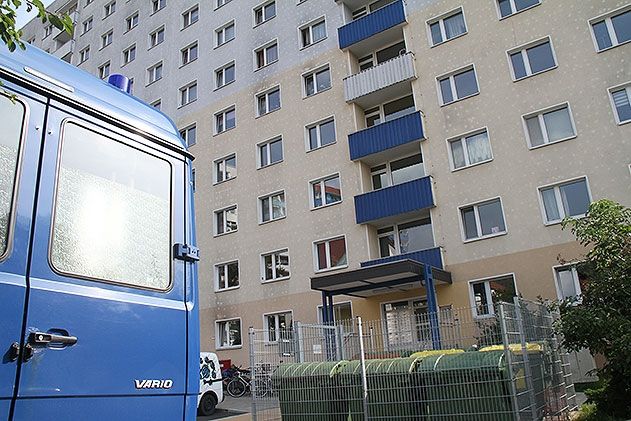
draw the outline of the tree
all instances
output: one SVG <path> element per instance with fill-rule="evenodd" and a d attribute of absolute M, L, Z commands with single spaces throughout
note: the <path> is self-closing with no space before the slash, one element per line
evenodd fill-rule
<path fill-rule="evenodd" d="M 37 11 L 37 16 L 41 21 L 43 25 L 48 22 L 57 28 L 72 35 L 73 31 L 73 24 L 72 20 L 68 15 L 49 12 L 46 10 L 41 0 L 0 0 L 0 37 L 8 47 L 10 51 L 14 51 L 17 47 L 24 49 L 24 44 L 21 39 L 22 35 L 22 31 L 16 27 L 16 11 L 24 4 L 29 12 L 34 9 Z"/>
<path fill-rule="evenodd" d="M 565 219 L 562 225 L 563 229 L 569 228 L 580 243 L 589 249 L 583 261 L 578 265 L 586 277 L 581 296 L 558 303 L 562 314 L 556 326 L 563 337 L 563 344 L 569 351 L 577 351 L 587 347 L 592 354 L 602 354 L 606 359 L 605 365 L 598 373 L 602 380 L 602 387 L 592 392 L 590 396 L 601 413 L 626 419 L 631 415 L 631 209 L 609 200 L 601 200 L 591 204 L 586 217 L 581 219 Z"/>

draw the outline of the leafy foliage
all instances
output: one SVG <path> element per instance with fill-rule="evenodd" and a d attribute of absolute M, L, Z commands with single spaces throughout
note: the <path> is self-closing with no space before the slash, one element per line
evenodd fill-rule
<path fill-rule="evenodd" d="M 22 31 L 16 27 L 16 12 L 23 4 L 29 12 L 34 9 L 37 11 L 37 16 L 43 24 L 48 22 L 55 27 L 72 35 L 73 31 L 73 22 L 69 15 L 49 12 L 45 9 L 44 5 L 41 0 L 0 0 L 0 37 L 8 47 L 10 51 L 14 51 L 17 47 L 24 49 L 24 44 L 21 39 L 22 35 Z"/>
<path fill-rule="evenodd" d="M 599 374 L 603 380 L 602 387 L 590 395 L 590 399 L 597 404 L 598 411 L 615 417 L 631 417 L 631 334 L 631 209 L 609 200 L 601 200 L 591 204 L 587 216 L 582 219 L 566 219 L 563 223 L 563 228 L 570 228 L 577 240 L 589 250 L 579 268 L 586 276 L 581 298 L 569 299 L 559 303 L 561 317 L 557 326 L 564 339 L 564 346 L 573 352 L 587 347 L 593 354 L 601 354 L 608 360 Z"/>

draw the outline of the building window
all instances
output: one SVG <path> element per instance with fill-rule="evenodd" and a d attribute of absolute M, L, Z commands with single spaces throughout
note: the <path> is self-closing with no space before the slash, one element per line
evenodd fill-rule
<path fill-rule="evenodd" d="M 278 46 L 277 41 L 273 41 L 265 46 L 259 48 L 254 51 L 255 55 L 255 61 L 256 69 L 259 69 L 275 62 L 278 61 Z"/>
<path fill-rule="evenodd" d="M 523 117 L 529 146 L 533 148 L 565 140 L 572 138 L 576 136 L 576 132 L 570 110 L 569 105 L 566 103 L 531 114 L 527 115 Z"/>
<path fill-rule="evenodd" d="M 195 60 L 198 58 L 198 44 L 199 43 L 195 42 L 190 45 L 186 47 L 181 50 L 181 66 L 182 66 L 186 65 Z"/>
<path fill-rule="evenodd" d="M 284 190 L 283 191 L 264 196 L 259 198 L 260 220 L 259 224 L 284 218 L 286 215 L 286 203 Z"/>
<path fill-rule="evenodd" d="M 53 31 L 53 26 L 51 25 L 46 25 L 44 29 L 44 35 L 43 39 L 44 39 L 51 35 Z"/>
<path fill-rule="evenodd" d="M 495 305 L 500 302 L 507 302 L 511 303 L 517 294 L 514 277 L 512 274 L 483 280 L 470 282 L 470 291 L 475 317 L 483 317 L 495 314 Z"/>
<path fill-rule="evenodd" d="M 216 90 L 226 85 L 235 81 L 235 63 L 234 61 L 216 70 L 215 71 L 215 76 Z"/>
<path fill-rule="evenodd" d="M 314 243 L 314 248 L 315 266 L 316 272 L 319 271 L 330 269 L 346 267 L 348 265 L 345 239 L 343 236 Z"/>
<path fill-rule="evenodd" d="M 395 44 L 374 52 L 366 56 L 362 57 L 358 59 L 358 63 L 360 71 L 363 71 L 385 62 L 405 54 L 407 50 L 406 45 L 404 40 L 400 42 Z"/>
<path fill-rule="evenodd" d="M 215 130 L 216 134 L 222 133 L 235 127 L 236 127 L 236 111 L 234 107 L 230 108 L 215 114 Z"/>
<path fill-rule="evenodd" d="M 303 75 L 305 94 L 307 96 L 311 96 L 321 92 L 330 88 L 331 86 L 331 80 L 330 69 L 328 65 L 327 66 L 320 68 Z"/>
<path fill-rule="evenodd" d="M 104 17 L 107 17 L 111 15 L 115 12 L 116 8 L 116 1 L 112 1 L 104 6 Z"/>
<path fill-rule="evenodd" d="M 241 319 L 233 319 L 231 320 L 221 320 L 215 322 L 216 328 L 216 349 L 223 349 L 238 348 L 242 346 Z"/>
<path fill-rule="evenodd" d="M 340 177 L 338 173 L 334 175 L 310 182 L 310 186 L 311 204 L 312 208 L 317 208 L 326 206 L 341 202 L 342 199 Z"/>
<path fill-rule="evenodd" d="M 161 110 L 161 99 L 156 99 L 158 100 L 153 101 L 150 105 L 156 109 L 159 110 Z"/>
<path fill-rule="evenodd" d="M 197 5 L 182 14 L 183 24 L 183 28 L 186 28 L 193 24 L 199 20 L 199 6 Z"/>
<path fill-rule="evenodd" d="M 580 179 L 540 188 L 539 190 L 544 213 L 544 223 L 551 224 L 561 222 L 565 217 L 579 218 L 585 216 L 588 210 L 591 201 L 586 178 Z"/>
<path fill-rule="evenodd" d="M 216 8 L 223 6 L 233 0 L 216 0 Z"/>
<path fill-rule="evenodd" d="M 439 85 L 441 96 L 440 101 L 441 105 L 446 105 L 465 98 L 478 94 L 479 91 L 476 74 L 473 65 L 471 65 L 447 75 L 437 78 Z"/>
<path fill-rule="evenodd" d="M 82 33 L 84 34 L 88 32 L 92 29 L 93 25 L 93 17 L 91 16 L 83 22 L 82 31 L 83 31 Z"/>
<path fill-rule="evenodd" d="M 235 178 L 237 174 L 237 166 L 236 155 L 233 154 L 219 160 L 214 161 L 215 173 L 215 183 L 219 183 Z"/>
<path fill-rule="evenodd" d="M 550 39 L 546 38 L 543 40 L 539 40 L 517 49 L 514 49 L 508 52 L 510 58 L 513 80 L 517 81 L 557 67 L 556 60 L 553 51 Z"/>
<path fill-rule="evenodd" d="M 345 321 L 350 321 L 353 319 L 351 302 L 346 302 L 342 303 L 335 303 L 333 306 L 333 321 L 331 322 L 337 323 Z M 322 305 L 318 305 L 318 323 L 324 323 L 325 318 L 323 314 L 323 309 Z"/>
<path fill-rule="evenodd" d="M 276 87 L 265 92 L 256 95 L 257 111 L 257 116 L 261 116 L 281 108 L 280 87 Z"/>
<path fill-rule="evenodd" d="M 487 129 L 483 129 L 454 138 L 448 140 L 452 162 L 452 169 L 455 170 L 491 161 L 493 159 L 490 142 Z"/>
<path fill-rule="evenodd" d="M 336 143 L 336 135 L 334 118 L 329 118 L 323 121 L 313 124 L 306 127 L 307 137 L 307 142 L 308 150 L 314 150 L 332 144 Z"/>
<path fill-rule="evenodd" d="M 500 198 L 465 206 L 460 208 L 461 219 L 465 241 L 486 238 L 506 233 L 506 227 Z"/>
<path fill-rule="evenodd" d="M 157 81 L 161 79 L 163 75 L 163 64 L 164 63 L 160 62 L 147 69 L 148 75 L 148 83 L 150 84 Z"/>
<path fill-rule="evenodd" d="M 139 22 L 139 13 L 137 12 L 132 15 L 126 18 L 126 25 L 127 31 L 129 31 L 137 26 Z"/>
<path fill-rule="evenodd" d="M 93 0 L 85 0 L 85 6 L 87 6 L 93 2 Z"/>
<path fill-rule="evenodd" d="M 290 277 L 290 272 L 289 255 L 287 249 L 281 250 L 261 255 L 261 280 L 264 282 L 269 282 L 287 279 Z"/>
<path fill-rule="evenodd" d="M 323 17 L 300 28 L 301 40 L 301 47 L 304 48 L 323 40 L 327 37 L 326 26 L 326 22 L 324 17 Z"/>
<path fill-rule="evenodd" d="M 157 12 L 165 7 L 166 7 L 166 0 L 152 0 L 152 13 L 156 13 Z"/>
<path fill-rule="evenodd" d="M 575 299 L 581 296 L 582 292 L 582 285 L 586 280 L 585 274 L 575 265 L 568 266 L 558 267 L 554 268 L 556 289 L 559 300 Z"/>
<path fill-rule="evenodd" d="M 504 18 L 509 16 L 540 4 L 540 0 L 497 0 L 498 8 L 500 13 L 500 17 Z"/>
<path fill-rule="evenodd" d="M 608 49 L 625 43 L 631 41 L 631 4 L 623 7 L 598 18 L 592 19 L 590 23 L 597 51 L 603 51 Z"/>
<path fill-rule="evenodd" d="M 90 56 L 90 48 L 89 46 L 80 51 L 80 64 L 88 60 Z"/>
<path fill-rule="evenodd" d="M 377 190 L 383 188 L 404 183 L 410 181 L 421 178 L 425 176 L 422 154 L 419 153 L 414 155 L 397 160 L 388 162 L 388 163 L 371 168 L 371 174 L 373 190 Z"/>
<path fill-rule="evenodd" d="M 198 83 L 194 82 L 184 87 L 180 88 L 179 93 L 180 91 L 180 106 L 186 105 L 196 100 L 197 100 L 197 84 Z"/>
<path fill-rule="evenodd" d="M 276 5 L 275 1 L 271 1 L 263 4 L 254 8 L 254 25 L 256 26 L 261 24 L 271 19 L 276 16 Z"/>
<path fill-rule="evenodd" d="M 467 33 L 467 29 L 462 8 L 459 8 L 448 13 L 432 19 L 428 21 L 429 30 L 431 37 L 431 45 L 435 46 Z"/>
<path fill-rule="evenodd" d="M 366 127 L 371 127 L 381 123 L 393 120 L 412 113 L 416 111 L 413 95 L 409 95 L 404 97 L 394 100 L 364 111 L 366 123 Z"/>
<path fill-rule="evenodd" d="M 180 130 L 180 135 L 184 140 L 187 146 L 191 146 L 196 144 L 196 124 L 193 124 L 189 126 Z"/>
<path fill-rule="evenodd" d="M 283 161 L 283 150 L 282 137 L 278 137 L 258 145 L 258 153 L 259 163 L 258 161 L 259 168 L 265 167 Z"/>
<path fill-rule="evenodd" d="M 113 39 L 113 30 L 111 30 L 104 34 L 103 34 L 101 38 L 102 38 L 101 48 L 104 48 L 112 43 Z"/>
<path fill-rule="evenodd" d="M 221 235 L 236 231 L 237 231 L 238 227 L 237 214 L 237 205 L 228 208 L 217 211 L 214 212 L 215 216 L 215 235 Z"/>
<path fill-rule="evenodd" d="M 293 324 L 292 323 L 292 313 L 290 310 L 289 312 L 285 312 L 273 314 L 268 314 L 264 315 L 265 327 L 265 338 L 266 342 L 270 342 L 289 341 L 293 340 L 292 333 Z"/>
<path fill-rule="evenodd" d="M 235 25 L 233 20 L 231 22 L 215 30 L 216 48 L 234 39 L 235 37 Z"/>
<path fill-rule="evenodd" d="M 239 265 L 237 260 L 232 262 L 224 263 L 215 265 L 215 282 L 216 290 L 219 291 L 238 288 L 240 284 L 239 279 Z"/>
<path fill-rule="evenodd" d="M 150 33 L 149 37 L 150 43 L 150 48 L 152 48 L 160 44 L 164 41 L 165 37 L 165 31 L 164 27 L 161 27 L 157 29 Z"/>
<path fill-rule="evenodd" d="M 110 74 L 110 63 L 109 61 L 99 66 L 99 68 L 98 69 L 100 78 L 103 79 L 107 78 Z"/>
<path fill-rule="evenodd" d="M 135 44 L 123 51 L 123 65 L 127 64 L 136 59 L 136 46 Z"/>
<path fill-rule="evenodd" d="M 631 84 L 627 84 L 625 85 L 609 89 L 615 117 L 617 123 L 620 124 L 631 122 L 631 105 L 630 101 L 631 97 Z"/>
<path fill-rule="evenodd" d="M 381 258 L 404 254 L 427 249 L 434 247 L 434 242 L 431 219 L 428 212 L 427 217 L 417 220 L 401 224 L 381 228 L 377 230 L 380 254 Z"/>
<path fill-rule="evenodd" d="M 130 78 L 129 81 L 128 90 L 129 88 L 129 94 L 132 95 L 134 94 L 134 78 Z"/>

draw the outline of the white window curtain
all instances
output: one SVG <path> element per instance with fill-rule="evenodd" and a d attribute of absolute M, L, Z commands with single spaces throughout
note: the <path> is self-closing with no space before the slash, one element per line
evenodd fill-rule
<path fill-rule="evenodd" d="M 491 159 L 491 152 L 487 133 L 485 132 L 466 138 L 467 148 L 469 159 L 471 164 Z"/>

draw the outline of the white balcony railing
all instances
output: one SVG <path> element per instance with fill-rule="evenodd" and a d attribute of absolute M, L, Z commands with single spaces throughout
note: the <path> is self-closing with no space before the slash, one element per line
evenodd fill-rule
<path fill-rule="evenodd" d="M 414 63 L 414 55 L 411 51 L 401 55 L 356 74 L 349 76 L 344 79 L 345 98 L 347 102 L 351 102 L 363 96 L 367 95 L 376 91 L 405 81 L 416 78 Z"/>

